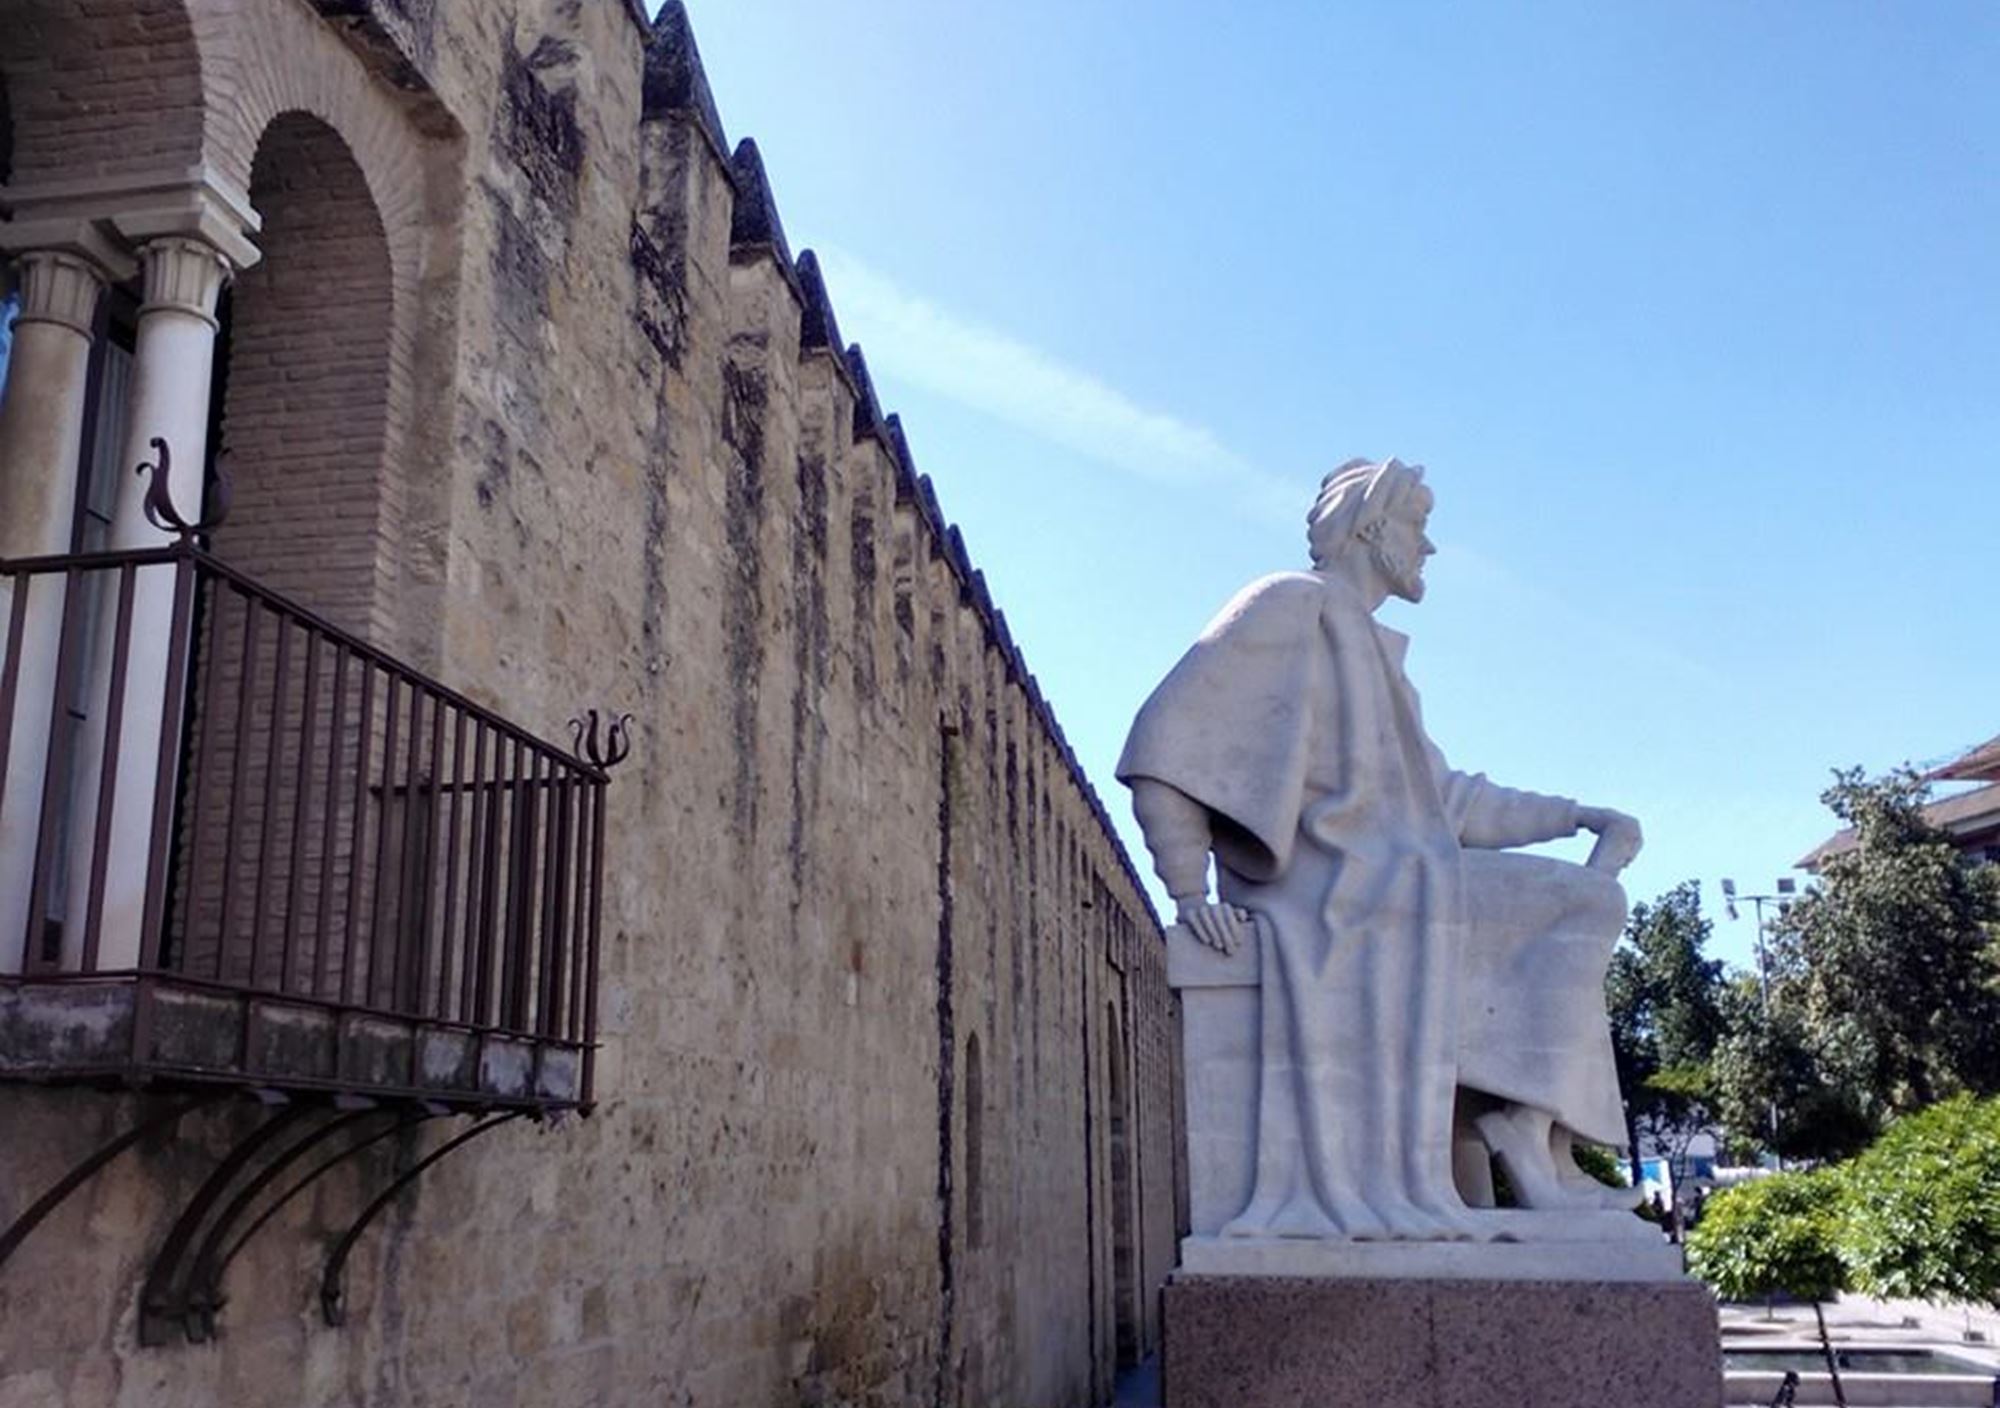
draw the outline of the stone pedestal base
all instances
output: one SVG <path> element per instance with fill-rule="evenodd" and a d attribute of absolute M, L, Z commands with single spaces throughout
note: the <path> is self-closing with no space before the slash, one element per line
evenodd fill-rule
<path fill-rule="evenodd" d="M 1165 1288 L 1163 1384 L 1166 1408 L 1602 1408 L 1608 1404 L 1642 1404 L 1649 1408 L 1721 1408 L 1723 1392 L 1716 1307 L 1707 1289 L 1693 1282 L 1360 1279 L 1178 1275 Z"/>

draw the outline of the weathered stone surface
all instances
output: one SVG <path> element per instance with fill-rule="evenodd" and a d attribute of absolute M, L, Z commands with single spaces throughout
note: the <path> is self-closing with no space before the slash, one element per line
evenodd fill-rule
<path fill-rule="evenodd" d="M 111 41 L 132 13 L 182 9 L 150 0 L 34 0 L 33 54 L 60 57 L 64 82 L 10 78 L 19 168 L 60 169 L 57 89 L 92 94 L 90 152 L 168 153 L 185 167 L 201 143 L 274 214 L 259 277 L 240 286 L 235 314 L 260 362 L 232 367 L 221 442 L 283 471 L 243 470 L 244 514 L 223 550 L 458 690 L 551 739 L 585 706 L 633 712 L 637 747 L 609 789 L 595 1111 L 552 1128 L 516 1121 L 433 1168 L 371 1227 L 349 1263 L 345 1330 L 321 1327 L 310 1288 L 321 1254 L 377 1189 L 465 1123 L 435 1120 L 385 1142 L 287 1206 L 230 1267 L 218 1340 L 195 1350 L 138 1350 L 128 1309 L 161 1230 L 256 1113 L 231 1102 L 115 1163 L 27 1243 L 0 1277 L 0 1354 L 11 1392 L 177 1408 L 214 1402 L 1084 1405 L 1102 1398 L 1119 1357 L 1158 1342 L 1156 1289 L 1175 1257 L 1174 1020 L 1157 924 L 1047 711 L 946 555 L 946 523 L 872 397 L 813 336 L 774 239 L 731 246 L 738 190 L 682 10 L 670 3 L 652 42 L 624 7 L 551 0 L 297 5 L 289 0 L 201 0 L 199 52 L 162 18 L 150 68 Z M 0 1093 L 0 1221 L 142 1111 L 87 1092 Z M 462 1042 L 385 1034 L 348 1057 L 456 1086 L 500 1078 Z M 308 263 L 349 303 L 320 309 Z M 278 159 L 289 152 L 340 178 L 310 180 Z M 159 97 L 104 80 L 147 69 Z M 384 66 L 377 35 L 408 62 Z"/>
<path fill-rule="evenodd" d="M 1163 1383 L 1167 1408 L 1592 1408 L 1607 1403 L 1644 1403 L 1650 1408 L 1719 1408 L 1723 1400 L 1715 1305 L 1706 1289 L 1691 1282 L 1633 1283 L 1324 1280 L 1265 1277 L 1176 1276 L 1165 1289 L 1166 1336 Z"/>

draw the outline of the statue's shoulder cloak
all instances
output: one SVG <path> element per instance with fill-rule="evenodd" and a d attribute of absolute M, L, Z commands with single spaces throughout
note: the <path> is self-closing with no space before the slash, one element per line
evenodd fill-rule
<path fill-rule="evenodd" d="M 1139 710 L 1116 772 L 1121 781 L 1149 778 L 1168 783 L 1215 814 L 1217 854 L 1235 871 L 1252 880 L 1268 881 L 1286 868 L 1295 839 L 1318 728 L 1338 692 L 1336 656 L 1380 659 L 1372 621 L 1353 594 L 1325 576 L 1290 571 L 1255 580 L 1225 606 Z"/>

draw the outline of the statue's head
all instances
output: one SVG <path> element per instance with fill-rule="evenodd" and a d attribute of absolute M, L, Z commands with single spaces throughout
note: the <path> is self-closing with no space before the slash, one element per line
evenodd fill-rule
<path fill-rule="evenodd" d="M 1386 592 L 1414 603 L 1423 599 L 1423 560 L 1435 550 L 1424 532 L 1435 497 L 1423 481 L 1423 467 L 1406 465 L 1393 457 L 1379 463 L 1353 458 L 1327 475 L 1308 517 L 1308 538 L 1314 569 L 1373 577 Z"/>

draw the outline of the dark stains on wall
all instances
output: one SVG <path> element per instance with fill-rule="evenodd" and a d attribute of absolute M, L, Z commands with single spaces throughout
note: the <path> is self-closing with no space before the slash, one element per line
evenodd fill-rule
<path fill-rule="evenodd" d="M 953 1190 L 955 1071 L 953 830 L 955 815 L 954 796 L 960 749 L 957 728 L 948 722 L 940 723 L 937 883 L 938 925 L 935 960 L 937 999 L 938 1073 L 938 1158 L 936 1192 L 939 1222 L 938 1251 L 940 1285 L 939 1338 L 934 1397 L 935 1408 L 950 1408 L 958 1399 L 951 1377 L 954 1340 L 955 1292 Z"/>
<path fill-rule="evenodd" d="M 543 338 L 552 321 L 550 297 L 551 264 L 534 232 L 512 207 L 503 193 L 490 185 L 485 188 L 495 223 L 495 238 L 490 262 L 497 293 L 495 303 L 501 332 L 516 352 L 507 369 L 513 377 L 532 383 L 540 366 Z"/>
<path fill-rule="evenodd" d="M 788 851 L 795 909 L 806 897 L 807 831 L 817 805 L 825 729 L 820 719 L 820 701 L 830 674 L 831 649 L 825 583 L 827 548 L 827 478 L 825 461 L 817 455 L 800 455 L 795 468 L 800 510 L 794 531 L 791 571 L 794 680 L 791 727 L 791 818 Z"/>
<path fill-rule="evenodd" d="M 759 537 L 766 499 L 763 479 L 764 419 L 768 398 L 767 378 L 761 369 L 729 360 L 723 364 L 724 399 L 721 426 L 722 439 L 734 451 L 725 486 L 725 533 L 738 577 L 722 603 L 727 675 L 731 683 L 731 726 L 736 765 L 732 820 L 738 835 L 747 844 L 755 833 L 758 799 L 757 710 L 762 668 L 762 601 L 763 567 Z"/>
<path fill-rule="evenodd" d="M 855 635 L 853 645 L 853 684 L 857 695 L 864 702 L 875 700 L 877 692 L 874 633 L 877 565 L 876 522 L 869 497 L 863 494 L 856 497 L 850 521 L 852 594 Z"/>
<path fill-rule="evenodd" d="M 643 216 L 633 222 L 629 244 L 630 259 L 637 277 L 638 305 L 634 315 L 640 330 L 670 369 L 681 370 L 687 344 L 688 309 L 684 273 L 679 259 L 667 255 L 666 249 L 676 247 L 672 233 L 664 234 L 665 247 L 648 230 L 648 221 Z"/>
<path fill-rule="evenodd" d="M 526 548 L 531 537 L 518 492 L 517 467 L 524 472 L 524 478 L 531 483 L 541 474 L 541 468 L 534 458 L 516 445 L 497 421 L 483 417 L 473 422 L 469 437 L 460 441 L 476 458 L 479 469 L 473 485 L 476 502 L 484 513 L 505 515 L 518 547 Z"/>
<path fill-rule="evenodd" d="M 406 91 L 421 91 L 429 87 L 424 75 L 432 69 L 435 59 L 435 0 L 309 0 L 319 14 L 342 30 L 367 65 L 392 85 Z"/>
<path fill-rule="evenodd" d="M 1029 906 L 1018 903 L 1011 906 L 1010 964 L 1011 1004 L 1015 1031 L 1012 1043 L 1013 1090 L 1027 1093 L 1028 1053 L 1035 1036 L 1027 1002 L 1028 941 L 1023 918 Z M 1021 775 L 1018 750 L 1010 729 L 1004 748 L 1003 770 L 1007 835 L 1007 885 L 1017 897 L 1029 894 L 1024 873 L 1032 843 L 1024 846 L 1021 834 Z"/>
<path fill-rule="evenodd" d="M 669 662 L 665 641 L 668 598 L 666 579 L 666 551 L 671 525 L 668 485 L 668 447 L 670 419 L 663 403 L 655 409 L 657 420 L 643 474 L 646 522 L 643 546 L 644 577 L 641 610 L 642 664 L 649 681 L 663 673 Z"/>
<path fill-rule="evenodd" d="M 585 160 L 585 139 L 577 118 L 577 95 L 573 85 L 552 86 L 552 78 L 576 63 L 575 49 L 566 41 L 545 35 L 525 57 L 510 47 L 502 54 L 500 119 L 494 129 L 495 158 L 519 170 L 533 196 L 565 224 L 576 213 L 578 184 Z"/>

